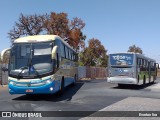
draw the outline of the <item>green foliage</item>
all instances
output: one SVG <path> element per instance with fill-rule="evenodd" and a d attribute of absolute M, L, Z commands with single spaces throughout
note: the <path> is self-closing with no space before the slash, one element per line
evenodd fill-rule
<path fill-rule="evenodd" d="M 84 49 L 80 54 L 79 57 L 80 57 L 80 61 L 82 62 L 84 66 L 100 66 L 105 67 L 107 66 L 107 62 L 108 58 L 106 54 L 107 52 L 104 47 L 98 39 L 93 39 L 95 38 L 89 40 L 89 46 Z"/>
<path fill-rule="evenodd" d="M 142 54 L 143 52 L 141 48 L 135 45 L 131 45 L 133 46 L 130 46 L 128 52 L 131 52 L 138 53 Z"/>

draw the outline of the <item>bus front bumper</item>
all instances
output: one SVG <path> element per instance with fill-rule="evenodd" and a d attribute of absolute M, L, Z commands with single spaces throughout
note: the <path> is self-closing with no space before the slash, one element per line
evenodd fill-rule
<path fill-rule="evenodd" d="M 117 76 L 119 77 L 109 77 L 107 78 L 107 82 L 111 83 L 124 84 L 137 84 L 137 79 L 135 78 L 125 77 L 121 77 Z"/>
<path fill-rule="evenodd" d="M 56 85 L 55 87 L 56 82 L 54 81 L 55 82 L 51 82 L 51 83 L 40 86 L 17 86 L 10 84 L 8 84 L 9 92 L 11 94 L 53 94 L 57 92 L 59 89 L 61 87 Z"/>

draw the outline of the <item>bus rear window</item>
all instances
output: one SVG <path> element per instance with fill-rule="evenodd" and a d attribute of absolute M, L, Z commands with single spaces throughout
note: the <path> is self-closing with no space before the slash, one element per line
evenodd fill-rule
<path fill-rule="evenodd" d="M 122 66 L 133 65 L 133 54 L 110 54 L 110 64 L 113 65 L 118 66 Z"/>

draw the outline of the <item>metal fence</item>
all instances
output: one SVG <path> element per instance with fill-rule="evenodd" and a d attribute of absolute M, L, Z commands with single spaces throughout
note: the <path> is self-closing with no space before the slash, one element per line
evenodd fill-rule
<path fill-rule="evenodd" d="M 79 79 L 87 78 L 96 79 L 106 79 L 107 77 L 107 68 L 101 67 L 97 67 L 85 66 L 81 66 L 83 67 L 78 67 L 78 73 Z"/>

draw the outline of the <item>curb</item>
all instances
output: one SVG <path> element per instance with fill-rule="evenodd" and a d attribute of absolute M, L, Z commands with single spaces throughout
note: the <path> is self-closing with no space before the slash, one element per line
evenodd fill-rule
<path fill-rule="evenodd" d="M 8 87 L 8 85 L 0 85 L 0 87 Z"/>

